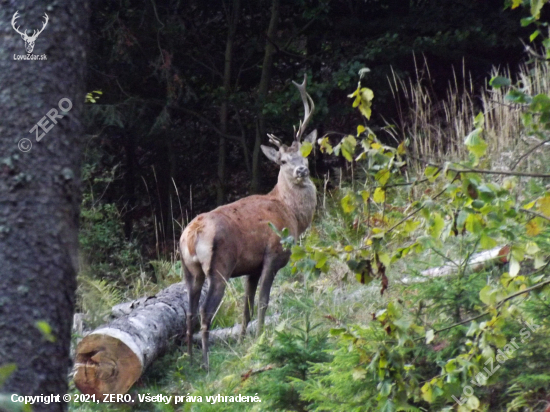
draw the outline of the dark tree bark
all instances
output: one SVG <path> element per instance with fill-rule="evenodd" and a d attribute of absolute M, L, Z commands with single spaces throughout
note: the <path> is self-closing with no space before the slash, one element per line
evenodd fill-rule
<path fill-rule="evenodd" d="M 23 395 L 62 394 L 67 392 L 67 375 L 70 365 L 69 350 L 76 284 L 79 204 L 80 164 L 82 129 L 80 121 L 84 100 L 85 37 L 88 29 L 89 8 L 87 1 L 46 1 L 40 2 L 3 0 L 0 9 L 0 104 L 2 117 L 0 131 L 0 364 L 15 364 L 18 368 L 8 379 L 1 391 Z M 48 60 L 14 60 L 14 55 L 26 55 L 24 42 L 9 24 L 18 9 L 20 17 L 16 23 L 29 33 L 42 27 L 44 12 L 48 14 L 49 22 L 37 39 L 33 53 L 38 56 L 45 54 Z M 60 411 L 66 409 L 66 403 L 34 404 L 33 411 Z M 54 118 L 55 124 L 46 116 L 53 108 L 60 114 L 59 101 L 65 99 L 60 106 L 70 110 L 61 118 Z M 40 121 L 48 132 L 37 142 L 35 131 L 28 133 Z M 18 148 L 18 141 L 24 151 L 32 143 L 30 151 L 24 152 Z M 39 135 L 45 132 L 38 126 Z"/>
<path fill-rule="evenodd" d="M 273 62 L 273 57 L 276 51 L 276 47 L 273 43 L 276 35 L 279 18 L 280 6 L 280 0 L 273 0 L 272 2 L 270 22 L 267 32 L 266 46 L 263 60 L 261 76 L 258 92 L 258 109 L 257 116 L 256 133 L 253 152 L 251 193 L 258 193 L 261 183 L 259 155 L 260 157 L 260 146 L 266 135 L 265 118 L 263 111 L 269 88 L 271 78 Z"/>
<path fill-rule="evenodd" d="M 230 93 L 231 84 L 234 47 L 235 36 L 239 20 L 240 6 L 240 0 L 233 0 L 231 12 L 228 16 L 228 33 L 224 58 L 223 94 L 224 93 L 223 101 L 220 108 L 220 130 L 223 134 L 227 134 L 228 128 L 228 97 Z M 225 204 L 226 190 L 226 138 L 221 134 L 219 140 L 218 165 L 217 205 Z"/>

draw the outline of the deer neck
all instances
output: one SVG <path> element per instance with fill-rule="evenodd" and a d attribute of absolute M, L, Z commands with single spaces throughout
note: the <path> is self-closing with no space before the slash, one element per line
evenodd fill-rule
<path fill-rule="evenodd" d="M 312 181 L 308 178 L 304 179 L 300 185 L 294 184 L 287 179 L 286 175 L 280 171 L 277 184 L 272 192 L 276 196 L 293 212 L 298 224 L 298 236 L 306 230 L 311 223 L 316 206 L 316 188 Z"/>

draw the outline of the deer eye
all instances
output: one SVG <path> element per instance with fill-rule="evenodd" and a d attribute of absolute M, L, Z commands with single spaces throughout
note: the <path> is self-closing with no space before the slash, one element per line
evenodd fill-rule
<path fill-rule="evenodd" d="M 283 165 L 287 163 L 287 161 L 286 160 L 282 160 L 281 163 Z"/>

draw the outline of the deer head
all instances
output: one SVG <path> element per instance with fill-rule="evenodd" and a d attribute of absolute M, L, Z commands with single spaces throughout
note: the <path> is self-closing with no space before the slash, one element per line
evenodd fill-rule
<path fill-rule="evenodd" d="M 17 33 L 21 35 L 22 38 L 25 42 L 25 47 L 28 54 L 32 53 L 34 48 L 35 42 L 38 36 L 45 28 L 49 20 L 49 18 L 47 14 L 44 15 L 45 20 L 41 29 L 39 30 L 34 30 L 32 36 L 28 36 L 25 32 L 18 31 L 20 26 L 15 27 L 16 20 L 21 16 L 18 16 L 18 12 L 17 10 L 13 17 L 11 23 L 13 28 Z"/>
<path fill-rule="evenodd" d="M 268 134 L 270 143 L 274 144 L 278 149 L 262 145 L 261 148 L 266 157 L 280 166 L 280 176 L 292 184 L 297 185 L 303 185 L 305 181 L 309 178 L 308 158 L 303 157 L 300 151 L 302 143 L 302 136 L 307 126 L 314 111 L 315 106 L 311 97 L 306 91 L 307 81 L 307 77 L 305 74 L 303 83 L 300 85 L 293 81 L 293 83 L 298 89 L 300 93 L 304 107 L 304 119 L 301 121 L 297 131 L 295 129 L 295 139 L 291 146 L 283 145 L 281 140 L 272 134 Z M 316 130 L 306 136 L 303 141 L 314 144 L 317 136 Z"/>

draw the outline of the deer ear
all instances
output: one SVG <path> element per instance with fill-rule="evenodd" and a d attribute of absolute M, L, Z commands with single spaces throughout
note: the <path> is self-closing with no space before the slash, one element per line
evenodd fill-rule
<path fill-rule="evenodd" d="M 306 142 L 308 142 L 314 145 L 317 138 L 317 130 L 314 130 L 305 137 L 303 141 Z"/>
<path fill-rule="evenodd" d="M 278 164 L 280 164 L 280 152 L 277 150 L 271 147 L 263 145 L 261 145 L 261 149 L 265 156 L 270 160 Z"/>

